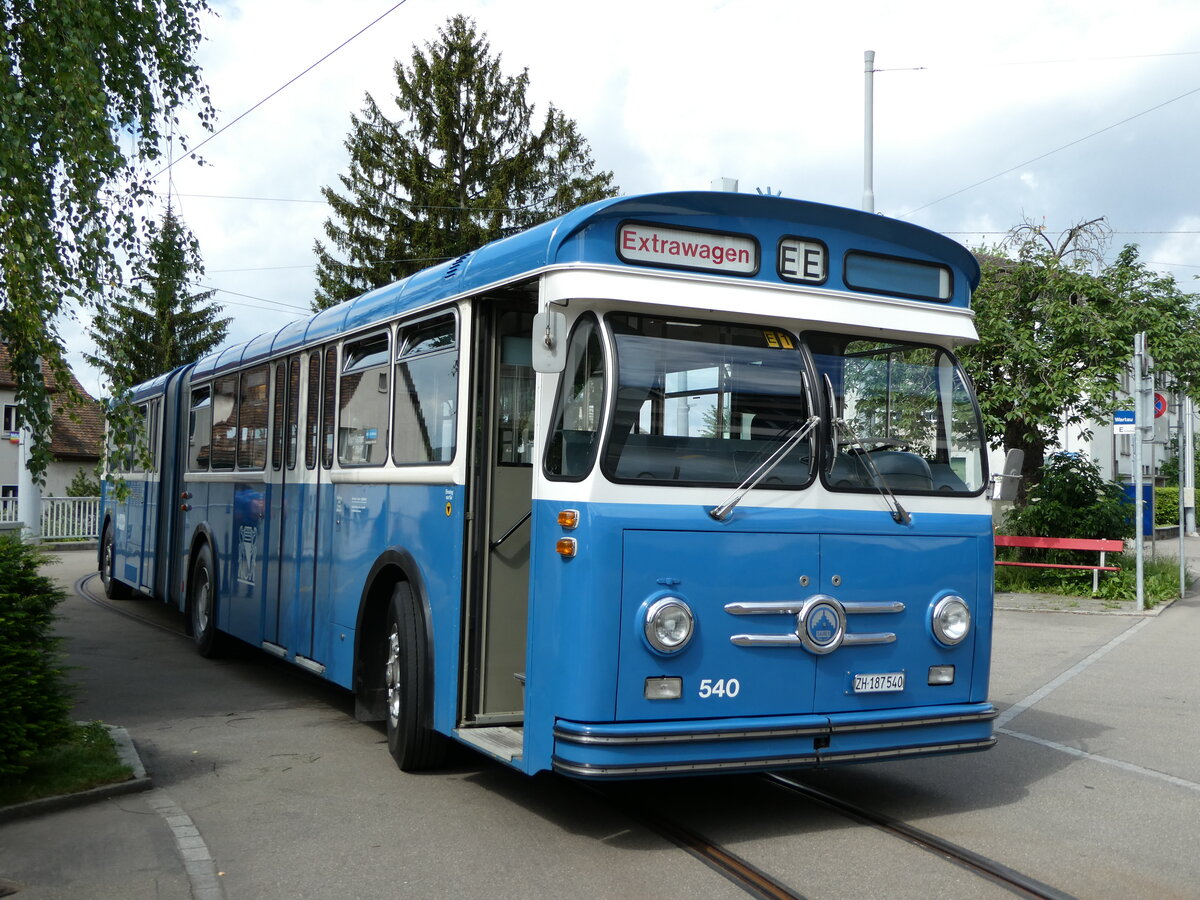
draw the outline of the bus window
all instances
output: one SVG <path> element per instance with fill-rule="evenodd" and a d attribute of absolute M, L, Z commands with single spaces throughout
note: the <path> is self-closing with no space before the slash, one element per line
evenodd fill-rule
<path fill-rule="evenodd" d="M 386 460 L 390 358 L 388 334 L 382 333 L 345 345 L 339 396 L 340 405 L 338 423 L 338 461 L 341 466 L 382 465 Z"/>
<path fill-rule="evenodd" d="M 456 445 L 458 358 L 454 316 L 445 316 L 431 322 L 425 322 L 400 333 L 395 371 L 395 419 L 392 449 L 394 461 L 399 465 L 448 462 L 452 460 Z"/>
<path fill-rule="evenodd" d="M 148 408 L 147 404 L 141 404 L 134 407 L 133 428 L 133 442 L 129 455 L 127 469 L 130 473 L 140 473 L 146 470 L 147 457 L 150 452 L 147 441 L 148 437 L 147 431 L 149 423 Z"/>
<path fill-rule="evenodd" d="M 332 467 L 334 456 L 334 434 L 335 404 L 337 377 L 337 346 L 330 346 L 325 352 L 323 372 L 323 390 L 321 412 L 321 466 L 327 470 Z"/>
<path fill-rule="evenodd" d="M 239 403 L 237 464 L 239 469 L 261 469 L 265 467 L 267 451 L 267 430 L 269 407 L 268 389 L 269 379 L 269 369 L 266 364 L 244 371 L 241 376 L 241 387 Z"/>
<path fill-rule="evenodd" d="M 796 337 L 782 329 L 720 323 L 685 322 L 631 315 L 610 315 L 617 353 L 617 398 L 612 432 L 604 457 L 604 474 L 616 481 L 735 485 L 741 483 L 807 422 L 810 416 L 804 393 L 804 358 Z M 813 443 L 811 438 L 799 442 L 765 477 L 763 488 L 799 488 L 812 481 Z"/>
<path fill-rule="evenodd" d="M 282 468 L 283 460 L 283 445 L 285 430 L 283 421 L 286 401 L 286 383 L 284 379 L 286 368 L 285 363 L 280 362 L 275 365 L 272 435 L 272 469 L 278 471 Z"/>
<path fill-rule="evenodd" d="M 556 406 L 553 429 L 547 450 L 546 471 L 548 475 L 564 478 L 582 478 L 591 470 L 597 452 L 597 440 L 603 408 L 605 376 L 604 356 L 597 321 L 589 316 L 580 321 L 573 332 L 568 345 L 564 378 Z"/>
<path fill-rule="evenodd" d="M 306 412 L 306 427 L 305 464 L 307 469 L 315 469 L 317 462 L 317 453 L 319 442 L 319 410 L 321 375 L 321 357 L 319 352 L 314 352 L 309 355 L 308 366 L 308 382 Z"/>
<path fill-rule="evenodd" d="M 234 466 L 237 431 L 237 396 L 238 380 L 236 374 L 218 379 L 214 382 L 211 466 L 212 470 L 232 470 Z"/>
<path fill-rule="evenodd" d="M 986 476 L 979 416 L 963 376 L 953 358 L 942 348 L 926 345 L 856 340 L 846 336 L 814 335 L 808 336 L 820 372 L 827 376 L 839 413 L 848 426 L 838 430 L 838 446 L 830 448 L 831 459 L 827 476 L 831 488 L 873 490 L 882 480 L 892 491 L 974 493 L 982 490 Z"/>
<path fill-rule="evenodd" d="M 298 417 L 300 378 L 300 358 L 296 356 L 290 360 L 289 369 L 287 395 L 286 426 L 286 466 L 289 471 L 294 470 L 297 464 L 298 446 Z"/>
<path fill-rule="evenodd" d="M 501 465 L 532 465 L 533 440 L 534 371 L 532 367 L 531 329 L 532 325 L 532 313 L 509 311 L 501 314 L 497 324 L 499 336 L 499 354 L 496 391 L 497 463 Z"/>
<path fill-rule="evenodd" d="M 189 416 L 188 467 L 189 471 L 208 471 L 209 465 L 212 414 L 210 388 L 206 385 L 192 390 Z"/>

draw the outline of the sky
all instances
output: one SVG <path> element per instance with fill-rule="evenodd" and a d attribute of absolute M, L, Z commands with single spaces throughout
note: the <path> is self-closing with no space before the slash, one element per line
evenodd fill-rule
<path fill-rule="evenodd" d="M 522 0 L 338 0 L 212 0 L 199 58 L 223 130 L 199 149 L 204 165 L 181 155 L 158 180 L 163 204 L 168 198 L 200 242 L 208 286 L 232 318 L 231 344 L 308 315 L 315 284 L 314 244 L 329 213 L 319 191 L 348 169 L 344 141 L 367 93 L 386 109 L 395 95 L 394 65 L 431 41 L 447 18 L 460 12 L 474 19 L 508 74 L 529 73 L 529 98 L 541 115 L 551 103 L 576 122 L 600 169 L 611 171 L 622 194 L 708 188 L 717 177 L 737 178 L 739 187 L 861 209 L 864 190 L 864 51 L 874 50 L 874 210 L 942 232 L 972 248 L 994 244 L 1021 221 L 1043 224 L 1051 237 L 1082 221 L 1104 216 L 1113 233 L 1108 257 L 1133 242 L 1151 268 L 1173 275 L 1185 291 L 1200 291 L 1200 218 L 1200 5 L 1195 0 L 975 2 L 813 2 L 809 0 L 614 0 L 594 5 Z M 93 395 L 104 393 L 98 375 L 81 361 L 89 342 L 79 327 L 64 328 L 72 366 Z M 180 119 L 193 147 L 207 136 L 185 115 Z"/>

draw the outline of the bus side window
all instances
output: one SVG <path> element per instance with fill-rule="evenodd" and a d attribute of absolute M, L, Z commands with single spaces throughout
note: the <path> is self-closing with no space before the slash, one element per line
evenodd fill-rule
<path fill-rule="evenodd" d="M 272 459 L 271 466 L 274 471 L 279 471 L 283 464 L 283 445 L 285 429 L 284 422 L 284 415 L 286 400 L 286 385 L 285 378 L 286 364 L 281 361 L 275 365 L 273 385 L 274 386 L 272 424 Z"/>
<path fill-rule="evenodd" d="M 305 427 L 305 465 L 307 469 L 315 469 L 317 462 L 317 452 L 319 444 L 319 417 L 321 374 L 321 356 L 319 352 L 314 352 L 309 355 L 308 366 L 308 382 Z"/>
<path fill-rule="evenodd" d="M 299 434 L 298 429 L 299 396 L 300 386 L 300 360 L 299 356 L 293 356 L 289 363 L 286 416 L 286 468 L 290 471 L 295 470 L 297 463 Z"/>
<path fill-rule="evenodd" d="M 334 457 L 334 432 L 337 377 L 337 346 L 331 346 L 325 350 L 323 373 L 323 392 L 321 410 L 321 467 L 327 469 L 332 468 Z"/>
<path fill-rule="evenodd" d="M 388 423 L 390 355 L 389 334 L 381 333 L 345 345 L 343 368 L 340 381 L 337 449 L 339 464 L 343 466 L 381 465 L 386 461 Z"/>
<path fill-rule="evenodd" d="M 457 403 L 459 358 L 454 317 L 450 315 L 421 323 L 399 333 L 397 341 L 398 350 L 395 368 L 393 458 L 397 465 L 442 463 L 452 461 L 456 446 Z"/>
<path fill-rule="evenodd" d="M 242 469 L 261 469 L 265 467 L 267 452 L 267 430 L 269 407 L 268 387 L 269 383 L 269 369 L 267 365 L 260 365 L 242 373 L 239 402 L 237 468 Z"/>
<path fill-rule="evenodd" d="M 592 468 L 597 452 L 597 438 L 603 410 L 605 372 L 603 351 L 596 320 L 589 316 L 578 324 L 572 334 L 568 345 L 566 366 L 555 410 L 553 430 L 548 445 L 546 461 L 546 474 L 565 478 L 583 478 Z"/>
<path fill-rule="evenodd" d="M 189 418 L 188 467 L 190 471 L 208 471 L 209 465 L 212 414 L 210 388 L 206 385 L 192 390 Z"/>
<path fill-rule="evenodd" d="M 238 390 L 238 379 L 235 374 L 215 380 L 214 385 L 210 465 L 213 470 L 232 470 L 234 466 L 236 447 L 238 412 L 237 408 Z"/>

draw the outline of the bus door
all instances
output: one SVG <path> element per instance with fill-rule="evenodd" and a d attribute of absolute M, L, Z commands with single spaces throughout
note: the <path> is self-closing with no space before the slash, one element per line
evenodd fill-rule
<path fill-rule="evenodd" d="M 272 430 L 269 484 L 269 517 L 273 530 L 270 540 L 263 627 L 263 646 L 277 655 L 286 655 L 290 637 L 284 629 L 285 615 L 293 602 L 297 591 L 299 562 L 295 534 L 300 528 L 296 516 L 299 504 L 299 489 L 297 482 L 304 469 L 299 449 L 300 355 L 275 363 L 273 374 Z"/>
<path fill-rule="evenodd" d="M 289 360 L 284 457 L 284 466 L 280 476 L 281 512 L 278 530 L 279 578 L 275 604 L 270 606 L 269 613 L 275 615 L 276 643 L 303 665 L 313 656 L 319 491 L 322 471 L 321 449 L 322 352 L 316 350 Z"/>
<path fill-rule="evenodd" d="M 484 398 L 478 417 L 484 423 L 475 452 L 476 520 L 484 523 L 474 538 L 477 543 L 474 600 L 469 615 L 472 675 L 468 687 L 468 719 L 479 725 L 520 723 L 523 717 L 530 552 L 530 516 L 532 503 L 534 382 L 531 355 L 533 304 L 480 304 L 482 319 L 473 376 L 479 381 L 473 395 Z"/>

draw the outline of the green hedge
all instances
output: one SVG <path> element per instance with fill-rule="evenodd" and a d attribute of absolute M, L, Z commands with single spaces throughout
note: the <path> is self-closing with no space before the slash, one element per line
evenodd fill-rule
<path fill-rule="evenodd" d="M 22 541 L 16 533 L 0 533 L 0 776 L 22 774 L 33 754 L 62 742 L 70 735 L 73 725 L 70 716 L 72 704 L 60 650 L 61 639 L 54 635 L 55 608 L 66 593 L 38 571 L 45 558 L 40 549 Z"/>
<path fill-rule="evenodd" d="M 1178 515 L 1179 493 L 1179 487 L 1155 487 L 1154 492 L 1154 521 L 1156 526 L 1178 525 L 1179 519 Z"/>

